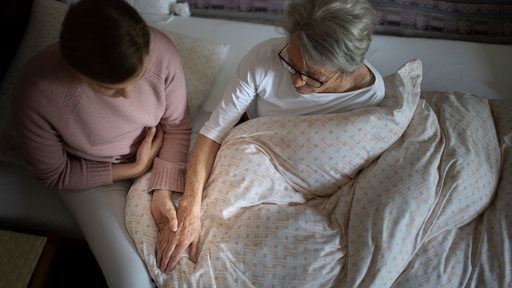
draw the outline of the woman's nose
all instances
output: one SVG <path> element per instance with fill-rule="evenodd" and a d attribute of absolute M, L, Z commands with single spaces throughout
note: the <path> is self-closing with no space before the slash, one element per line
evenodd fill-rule
<path fill-rule="evenodd" d="M 131 86 L 130 86 L 120 89 L 117 90 L 116 93 L 119 97 L 126 98 L 126 99 L 130 97 L 131 91 Z"/>
<path fill-rule="evenodd" d="M 295 87 L 299 87 L 305 85 L 305 82 L 299 74 L 295 73 L 290 75 L 292 81 L 292 85 Z"/>

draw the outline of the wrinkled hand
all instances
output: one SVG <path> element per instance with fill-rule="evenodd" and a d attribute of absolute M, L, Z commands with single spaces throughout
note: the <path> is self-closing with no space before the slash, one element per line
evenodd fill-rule
<path fill-rule="evenodd" d="M 153 160 L 157 157 L 159 153 L 163 143 L 163 131 L 161 127 L 151 127 L 147 132 L 143 141 L 139 147 L 136 156 L 136 164 L 139 169 L 143 174 L 149 170 L 153 164 Z"/>
<path fill-rule="evenodd" d="M 177 231 L 177 222 L 176 209 L 172 200 L 171 196 L 172 192 L 167 190 L 154 190 L 153 193 L 151 203 L 151 212 L 158 230 L 170 229 L 172 231 Z"/>
<path fill-rule="evenodd" d="M 172 201 L 170 191 L 162 190 L 155 190 L 153 194 L 151 205 L 151 210 L 156 224 L 158 228 L 158 233 L 156 245 L 156 253 L 157 265 L 162 272 L 172 271 L 178 263 L 185 249 L 189 248 L 189 254 L 191 261 L 197 262 L 197 253 L 199 240 L 200 224 L 200 210 L 181 202 L 176 215 L 176 208 Z"/>

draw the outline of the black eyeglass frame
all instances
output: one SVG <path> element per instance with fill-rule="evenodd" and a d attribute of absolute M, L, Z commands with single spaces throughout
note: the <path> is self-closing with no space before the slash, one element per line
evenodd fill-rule
<path fill-rule="evenodd" d="M 299 75 L 299 76 L 303 82 L 304 81 L 306 84 L 315 88 L 319 88 L 321 87 L 331 80 L 338 72 L 338 71 L 334 72 L 329 78 L 323 81 L 315 78 L 306 74 L 301 72 L 285 59 L 282 53 L 288 46 L 288 42 L 280 51 L 278 54 L 280 61 L 284 67 L 287 71 L 293 74 Z M 312 82 L 308 80 L 312 80 L 314 82 Z"/>

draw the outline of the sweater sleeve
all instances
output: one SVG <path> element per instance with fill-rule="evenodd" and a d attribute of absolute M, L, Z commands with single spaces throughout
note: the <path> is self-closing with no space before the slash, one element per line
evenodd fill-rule
<path fill-rule="evenodd" d="M 156 189 L 165 189 L 178 192 L 184 192 L 186 167 L 192 130 L 186 91 L 185 77 L 180 57 L 177 50 L 169 38 L 156 32 L 158 36 L 154 37 L 157 45 L 162 45 L 161 51 L 167 51 L 164 53 L 158 53 L 160 63 L 168 63 L 164 70 L 164 86 L 165 110 L 160 122 L 164 135 L 163 144 L 159 156 L 154 160 L 152 171 L 152 178 L 148 187 L 149 191 Z"/>

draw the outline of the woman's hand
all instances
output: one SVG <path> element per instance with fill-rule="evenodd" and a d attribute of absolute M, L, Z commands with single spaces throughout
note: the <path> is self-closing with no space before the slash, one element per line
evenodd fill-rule
<path fill-rule="evenodd" d="M 112 177 L 113 181 L 132 179 L 140 176 L 147 172 L 152 166 L 154 160 L 158 155 L 163 143 L 163 130 L 159 127 L 151 127 L 147 132 L 144 139 L 138 149 L 136 156 L 136 161 L 132 163 L 128 163 L 112 164 Z"/>
<path fill-rule="evenodd" d="M 221 145 L 203 135 L 199 134 L 196 141 L 188 162 L 185 189 L 177 211 L 172 203 L 172 208 L 166 204 L 158 203 L 153 203 L 156 201 L 172 202 L 169 195 L 161 196 L 157 191 L 153 192 L 152 207 L 153 216 L 159 228 L 159 234 L 157 238 L 156 251 L 157 265 L 161 271 L 168 271 L 173 270 L 178 263 L 185 249 L 189 248 L 189 255 L 192 262 L 197 262 L 198 254 L 199 238 L 201 226 L 200 214 L 202 193 L 206 182 L 212 169 L 215 157 Z M 175 216 L 177 226 L 172 226 L 175 224 L 165 222 L 166 220 L 173 221 Z M 174 213 L 169 212 L 165 213 L 161 211 L 170 211 L 174 208 Z M 162 219 L 162 214 L 171 215 Z"/>
<path fill-rule="evenodd" d="M 160 189 L 158 190 L 154 190 L 152 194 L 151 207 L 151 212 L 156 225 L 159 231 L 158 237 L 160 237 L 162 231 L 169 229 L 174 232 L 177 230 L 178 222 L 176 215 L 176 209 L 173 202 L 171 197 L 172 191 L 164 190 Z"/>
<path fill-rule="evenodd" d="M 162 146 L 163 142 L 163 132 L 162 128 L 158 126 L 159 127 L 151 127 L 147 132 L 145 138 L 142 142 L 137 151 L 135 164 L 137 168 L 135 170 L 141 171 L 139 176 L 147 172 L 152 166 L 154 160 L 158 155 Z"/>

